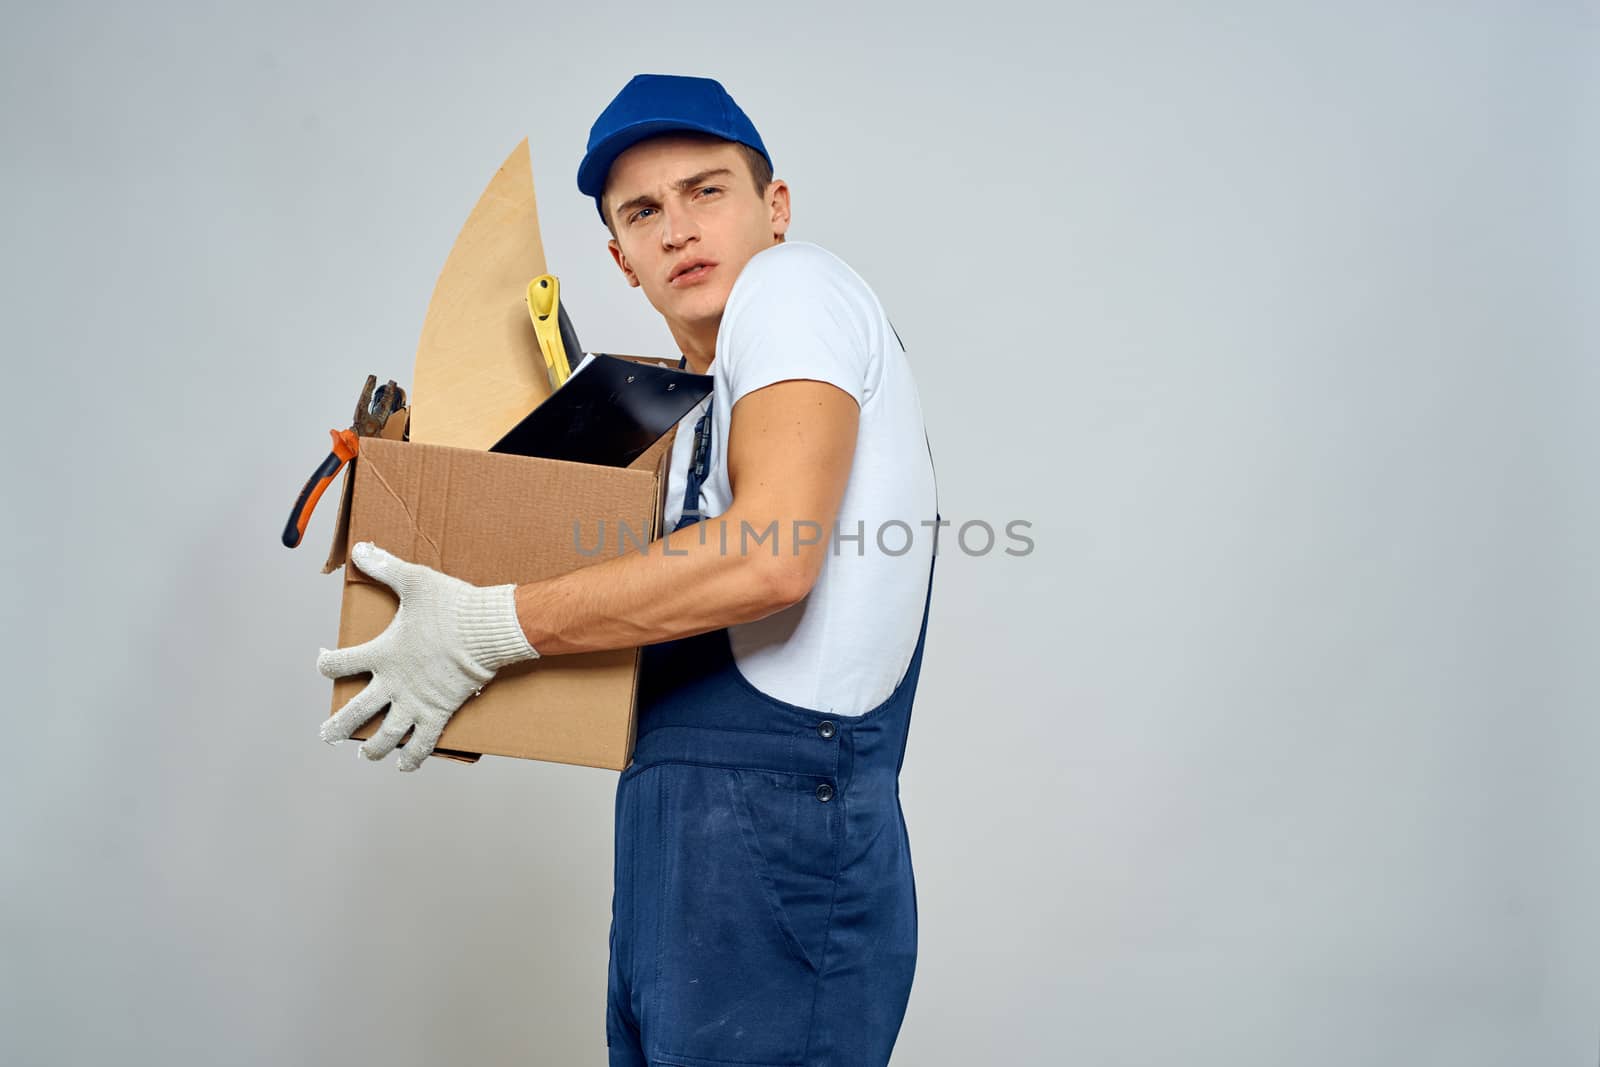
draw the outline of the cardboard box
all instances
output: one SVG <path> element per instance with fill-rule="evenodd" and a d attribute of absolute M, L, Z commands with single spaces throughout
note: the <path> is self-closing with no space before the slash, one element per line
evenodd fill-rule
<path fill-rule="evenodd" d="M 393 415 L 380 438 L 362 439 L 359 455 L 348 465 L 335 534 L 325 574 L 345 563 L 349 545 L 368 540 L 407 560 L 424 564 L 479 586 L 546 579 L 632 551 L 660 535 L 673 433 L 669 433 L 625 469 L 403 441 L 409 411 Z M 632 756 L 640 652 L 635 648 L 546 657 L 507 667 L 456 712 L 441 737 L 434 754 L 471 762 L 483 753 L 622 770 Z M 396 594 L 352 565 L 345 567 L 338 638 L 339 648 L 362 643 L 380 634 L 399 608 Z M 331 712 L 337 712 L 369 682 L 370 674 L 335 679 Z M 383 722 L 380 713 L 353 736 L 368 739 Z M 604 541 L 595 549 L 603 523 Z"/>

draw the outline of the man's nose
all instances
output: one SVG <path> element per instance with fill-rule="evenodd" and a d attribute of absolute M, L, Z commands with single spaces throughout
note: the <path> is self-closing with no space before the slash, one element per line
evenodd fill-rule
<path fill-rule="evenodd" d="M 698 238 L 698 232 L 693 223 L 691 213 L 686 210 L 675 211 L 664 207 L 661 231 L 664 247 L 671 248 L 682 247 L 687 241 Z"/>

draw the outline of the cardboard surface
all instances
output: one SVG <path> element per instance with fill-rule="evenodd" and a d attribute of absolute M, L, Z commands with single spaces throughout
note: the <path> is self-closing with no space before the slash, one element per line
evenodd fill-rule
<path fill-rule="evenodd" d="M 527 139 L 522 140 L 496 172 L 459 233 L 438 278 L 426 313 L 415 361 L 410 432 L 412 442 L 487 449 L 551 392 L 545 366 L 526 306 L 526 286 L 534 278 L 547 272 L 538 221 Z"/>
<path fill-rule="evenodd" d="M 348 546 L 367 539 L 407 560 L 422 563 L 475 584 L 527 583 L 592 565 L 659 537 L 672 435 L 666 435 L 629 468 L 615 468 L 376 438 L 363 440 L 360 454 L 349 467 L 329 570 L 344 563 Z M 632 754 L 639 654 L 638 648 L 546 657 L 506 668 L 452 717 L 435 751 L 442 755 L 492 754 L 622 770 Z M 338 645 L 345 648 L 374 638 L 391 622 L 399 603 L 394 593 L 353 566 L 345 567 Z M 342 707 L 371 679 L 365 674 L 334 680 L 330 714 Z M 365 740 L 381 726 L 380 714 L 353 735 Z M 618 537 L 622 522 L 634 535 Z M 604 544 L 596 542 L 603 522 Z"/>

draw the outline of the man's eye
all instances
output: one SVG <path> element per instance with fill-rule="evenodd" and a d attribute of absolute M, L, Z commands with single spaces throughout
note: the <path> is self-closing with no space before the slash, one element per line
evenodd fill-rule
<path fill-rule="evenodd" d="M 644 213 L 654 209 L 644 208 L 638 210 L 630 216 L 628 220 L 630 223 L 636 221 L 643 216 Z"/>
<path fill-rule="evenodd" d="M 720 191 L 720 187 L 712 186 L 701 187 L 700 192 L 704 193 L 709 192 L 715 192 Z"/>

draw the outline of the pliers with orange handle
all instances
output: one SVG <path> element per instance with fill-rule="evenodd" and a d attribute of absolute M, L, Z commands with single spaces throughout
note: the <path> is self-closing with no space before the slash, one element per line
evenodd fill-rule
<path fill-rule="evenodd" d="M 346 430 L 331 429 L 332 450 L 309 479 L 300 493 L 283 533 L 282 542 L 286 547 L 295 548 L 302 539 L 313 510 L 326 489 L 346 463 L 359 453 L 359 437 L 379 435 L 390 415 L 405 406 L 405 391 L 392 380 L 377 387 L 375 375 L 368 375 L 357 404 L 352 426 Z"/>

